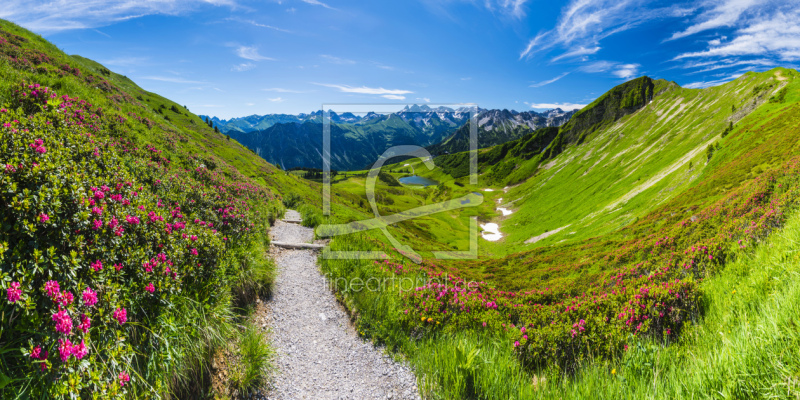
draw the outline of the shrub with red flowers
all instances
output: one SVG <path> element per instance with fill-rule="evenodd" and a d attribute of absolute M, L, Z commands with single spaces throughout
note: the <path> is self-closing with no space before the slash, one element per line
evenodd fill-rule
<path fill-rule="evenodd" d="M 197 156 L 174 154 L 169 157 L 153 157 L 155 146 L 140 147 L 118 139 L 124 132 L 115 111 L 102 110 L 87 102 L 35 84 L 25 83 L 15 92 L 12 103 L 1 108 L 0 117 L 0 175 L 0 206 L 3 210 L 3 228 L 0 232 L 0 287 L 7 294 L 0 305 L 4 318 L 0 323 L 1 345 L 8 350 L 0 354 L 0 363 L 16 382 L 6 389 L 24 388 L 31 397 L 115 398 L 126 393 L 155 397 L 171 384 L 169 376 L 140 378 L 148 369 L 170 364 L 181 350 L 168 347 L 161 321 L 175 311 L 175 299 L 190 298 L 210 308 L 228 304 L 231 286 L 242 268 L 232 255 L 255 240 L 262 241 L 268 227 L 266 215 L 273 195 L 226 166 L 210 171 Z M 135 119 L 125 124 L 140 124 Z"/>

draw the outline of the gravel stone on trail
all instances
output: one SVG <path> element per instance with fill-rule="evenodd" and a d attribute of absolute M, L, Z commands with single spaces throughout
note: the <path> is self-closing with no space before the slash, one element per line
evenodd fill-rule
<path fill-rule="evenodd" d="M 259 397 L 269 399 L 419 399 L 415 376 L 408 366 L 394 361 L 371 343 L 360 338 L 351 325 L 349 317 L 333 295 L 327 281 L 320 272 L 316 263 L 317 253 L 311 250 L 273 250 L 277 265 L 277 275 L 272 299 L 265 304 L 269 311 L 256 313 L 263 319 L 257 323 L 271 328 L 270 339 L 276 352 L 274 362 L 276 370 L 270 378 L 272 385 Z M 273 241 L 301 243 L 312 243 L 313 229 L 278 221 L 271 231 Z M 286 212 L 286 219 L 300 219 L 299 214 Z"/>

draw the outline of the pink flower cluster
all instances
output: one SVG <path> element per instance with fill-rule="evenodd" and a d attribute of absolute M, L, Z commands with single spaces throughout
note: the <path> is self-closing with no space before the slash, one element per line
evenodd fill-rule
<path fill-rule="evenodd" d="M 21 299 L 21 293 L 22 293 L 20 288 L 21 284 L 18 282 L 12 282 L 7 290 L 7 298 L 9 302 L 13 304 Z"/>
<path fill-rule="evenodd" d="M 120 382 L 120 386 L 123 387 L 124 387 L 125 384 L 130 381 L 130 379 L 129 375 L 125 372 L 120 372 L 118 376 L 118 378 Z"/>
<path fill-rule="evenodd" d="M 82 299 L 84 304 L 89 307 L 93 306 L 98 302 L 97 293 L 90 288 L 86 288 L 83 292 L 82 295 Z"/>
<path fill-rule="evenodd" d="M 43 140 L 41 139 L 36 139 L 34 142 L 29 145 L 29 147 L 33 148 L 37 153 L 44 154 L 48 151 L 47 150 L 43 145 Z"/>
<path fill-rule="evenodd" d="M 124 324 L 127 320 L 127 312 L 125 308 L 117 308 L 113 313 L 113 318 L 117 320 L 119 324 Z"/>
<path fill-rule="evenodd" d="M 61 310 L 56 313 L 52 315 L 52 319 L 55 323 L 55 327 L 56 331 L 64 335 L 69 335 L 72 331 L 73 326 L 73 322 L 66 310 Z"/>
<path fill-rule="evenodd" d="M 59 355 L 62 362 L 67 362 L 71 356 L 74 356 L 75 358 L 80 360 L 88 354 L 88 350 L 86 349 L 85 342 L 82 340 L 80 344 L 73 345 L 69 340 L 65 339 L 59 339 Z"/>

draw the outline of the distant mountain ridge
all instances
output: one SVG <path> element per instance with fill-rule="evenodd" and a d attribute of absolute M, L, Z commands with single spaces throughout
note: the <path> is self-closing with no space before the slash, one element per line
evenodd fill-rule
<path fill-rule="evenodd" d="M 558 108 L 540 113 L 529 111 L 490 110 L 473 107 L 448 108 L 423 105 L 411 105 L 393 113 L 378 113 L 372 112 L 361 114 L 330 112 L 332 141 L 331 168 L 338 170 L 354 170 L 367 168 L 389 147 L 400 145 L 418 145 L 440 152 L 455 152 L 468 150 L 469 120 L 471 113 L 475 111 L 479 127 L 479 148 L 487 147 L 518 139 L 533 130 L 545 127 L 560 126 L 566 123 L 577 110 L 566 112 Z M 226 120 L 207 116 L 221 132 L 226 133 L 270 162 L 287 169 L 297 167 L 322 168 L 322 110 L 310 113 L 254 115 Z"/>
<path fill-rule="evenodd" d="M 486 148 L 516 140 L 538 129 L 550 127 L 559 127 L 567 123 L 578 110 L 565 111 L 558 108 L 540 113 L 534 112 L 520 112 L 505 110 L 487 110 L 478 115 L 478 148 Z M 455 153 L 469 150 L 470 126 L 464 125 L 444 140 L 427 148 L 434 155 Z"/>

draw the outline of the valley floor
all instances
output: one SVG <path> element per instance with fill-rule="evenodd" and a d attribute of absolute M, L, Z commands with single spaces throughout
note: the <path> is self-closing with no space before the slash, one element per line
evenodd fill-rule
<path fill-rule="evenodd" d="M 276 372 L 271 380 L 272 386 L 265 392 L 268 399 L 419 399 L 415 375 L 408 367 L 394 361 L 367 341 L 361 339 L 351 324 L 347 313 L 337 302 L 324 276 L 319 272 L 316 253 L 312 250 L 279 250 L 275 256 L 278 272 L 272 300 L 260 305 L 268 310 L 259 310 L 262 320 L 257 322 L 270 327 L 272 343 L 276 352 Z M 274 242 L 309 243 L 313 241 L 313 229 L 278 220 L 270 232 Z M 286 214 L 286 220 L 300 220 L 299 215 L 290 209 Z"/>

